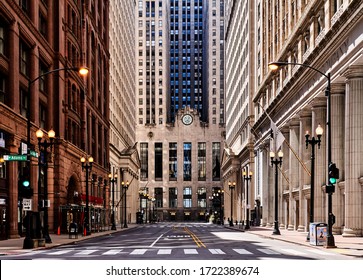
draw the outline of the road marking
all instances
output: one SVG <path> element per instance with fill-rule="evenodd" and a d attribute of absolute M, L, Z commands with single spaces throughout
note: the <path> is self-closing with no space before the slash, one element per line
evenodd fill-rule
<path fill-rule="evenodd" d="M 270 249 L 258 249 L 256 250 L 260 251 L 265 254 L 270 255 L 281 255 L 281 253 L 274 251 Z"/>
<path fill-rule="evenodd" d="M 172 250 L 173 249 L 159 249 L 157 254 L 160 255 L 166 255 L 171 254 Z"/>
<path fill-rule="evenodd" d="M 292 249 L 281 249 L 282 251 L 295 255 L 306 255 L 307 253 L 300 251 L 299 251 Z"/>
<path fill-rule="evenodd" d="M 224 252 L 220 249 L 209 249 L 209 251 L 213 254 L 225 254 L 225 252 Z"/>
<path fill-rule="evenodd" d="M 232 249 L 239 254 L 244 254 L 242 255 L 247 254 L 253 254 L 245 249 Z"/>
<path fill-rule="evenodd" d="M 72 250 L 61 250 L 57 251 L 48 253 L 48 255 L 61 255 L 74 251 Z"/>
<path fill-rule="evenodd" d="M 162 233 L 149 247 L 153 247 L 160 239 L 163 235 Z"/>
<path fill-rule="evenodd" d="M 108 251 L 103 253 L 102 255 L 115 255 L 119 254 L 122 250 L 122 249 L 119 250 L 113 249 L 109 250 Z"/>
<path fill-rule="evenodd" d="M 192 237 L 194 241 L 197 245 L 198 247 L 202 247 L 206 248 L 206 245 L 191 231 L 188 227 L 184 227 L 184 231 L 185 231 Z"/>
<path fill-rule="evenodd" d="M 141 255 L 146 254 L 144 253 L 148 250 L 146 249 L 136 249 L 129 254 L 131 255 Z"/>
<path fill-rule="evenodd" d="M 84 250 L 82 251 L 81 251 L 75 254 L 76 255 L 88 255 L 93 253 L 99 250 Z"/>
<path fill-rule="evenodd" d="M 195 249 L 184 249 L 184 254 L 198 254 L 197 250 Z"/>

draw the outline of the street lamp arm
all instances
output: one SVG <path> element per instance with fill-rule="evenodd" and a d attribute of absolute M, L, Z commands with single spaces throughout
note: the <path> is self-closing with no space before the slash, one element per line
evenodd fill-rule
<path fill-rule="evenodd" d="M 291 62 L 278 61 L 276 62 L 272 62 L 268 63 L 269 68 L 272 70 L 276 70 L 279 68 L 277 67 L 288 65 L 297 65 L 312 69 L 313 70 L 319 73 L 329 80 L 330 80 L 330 75 L 328 74 L 326 74 L 320 70 L 307 64 L 306 64 Z"/>
<path fill-rule="evenodd" d="M 88 68 L 84 67 L 66 67 L 64 68 L 60 68 L 51 70 L 40 75 L 39 76 L 32 80 L 28 79 L 28 85 L 30 85 L 32 84 L 41 78 L 55 72 L 66 71 L 76 71 L 82 73 L 80 72 L 84 70 L 88 72 Z"/>

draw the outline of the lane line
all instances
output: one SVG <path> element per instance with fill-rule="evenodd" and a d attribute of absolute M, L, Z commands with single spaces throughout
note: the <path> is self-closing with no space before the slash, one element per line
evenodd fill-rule
<path fill-rule="evenodd" d="M 164 234 L 161 234 L 149 247 L 151 248 L 152 247 L 157 243 Z"/>

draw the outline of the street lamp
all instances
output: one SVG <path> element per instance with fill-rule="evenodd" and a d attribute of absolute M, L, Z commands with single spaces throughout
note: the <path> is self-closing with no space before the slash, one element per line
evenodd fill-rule
<path fill-rule="evenodd" d="M 278 166 L 281 166 L 282 162 L 283 154 L 284 153 L 280 150 L 277 155 L 279 159 L 275 158 L 275 152 L 271 151 L 270 154 L 271 164 L 274 165 L 275 165 L 275 197 L 274 202 L 275 206 L 275 217 L 273 234 L 276 235 L 280 235 L 278 217 Z"/>
<path fill-rule="evenodd" d="M 229 189 L 231 192 L 230 199 L 231 197 L 231 216 L 229 225 L 231 226 L 235 226 L 233 224 L 233 190 L 235 189 L 236 183 L 235 181 L 231 182 L 229 181 L 228 183 Z"/>
<path fill-rule="evenodd" d="M 314 181 L 315 173 L 315 145 L 318 144 L 318 148 L 320 149 L 321 139 L 321 137 L 323 133 L 323 129 L 319 124 L 315 131 L 317 138 L 317 140 L 314 136 L 310 139 L 309 131 L 306 131 L 305 138 L 306 145 L 306 149 L 308 148 L 309 144 L 312 146 L 311 159 L 311 175 L 310 194 L 310 223 L 314 223 L 314 191 L 315 185 Z M 308 226 L 308 230 L 307 241 L 311 240 L 310 239 L 310 226 Z"/>
<path fill-rule="evenodd" d="M 82 164 L 82 170 L 85 170 L 86 172 L 86 205 L 85 214 L 84 231 L 84 235 L 91 235 L 91 232 L 89 226 L 89 204 L 88 185 L 89 173 L 90 173 L 92 169 L 92 165 L 94 160 L 93 157 L 89 157 L 87 161 L 85 157 L 82 157 L 80 160 Z"/>
<path fill-rule="evenodd" d="M 249 210 L 250 206 L 249 205 L 249 194 L 248 183 L 252 178 L 252 171 L 250 171 L 248 176 L 247 177 L 247 173 L 244 169 L 243 174 L 243 178 L 246 182 L 246 224 L 245 229 L 250 229 L 250 225 L 249 214 L 250 216 Z"/>
<path fill-rule="evenodd" d="M 64 68 L 54 69 L 44 73 L 40 75 L 33 79 L 28 78 L 27 97 L 27 109 L 26 113 L 27 123 L 27 155 L 28 159 L 26 165 L 26 169 L 28 170 L 29 174 L 28 173 L 29 182 L 31 182 L 31 162 L 30 158 L 31 150 L 31 139 L 30 135 L 31 127 L 31 115 L 32 103 L 31 86 L 38 80 L 43 77 L 55 72 L 64 71 L 77 71 L 83 76 L 88 74 L 88 68 L 84 67 L 73 67 L 69 68 Z M 24 238 L 23 248 L 26 249 L 35 248 L 30 234 L 30 230 L 27 230 L 25 240 Z M 26 213 L 28 221 L 30 220 L 29 211 Z M 30 223 L 28 222 L 28 227 L 30 227 Z"/>
<path fill-rule="evenodd" d="M 43 153 L 43 163 L 41 154 L 39 155 L 38 162 L 39 167 L 38 186 L 38 201 L 39 213 L 41 206 L 40 200 L 41 186 L 41 177 L 40 179 L 41 171 L 41 164 L 44 168 L 44 199 L 43 197 L 44 205 L 43 203 L 44 211 L 44 221 L 43 236 L 46 243 L 52 243 L 49 233 L 48 218 L 48 207 L 50 206 L 48 203 L 48 149 L 50 146 L 50 152 L 52 151 L 52 147 L 55 143 L 54 144 L 55 135 L 55 131 L 51 129 L 48 133 L 49 143 L 45 138 L 42 143 L 42 140 L 44 135 L 43 131 L 40 129 L 36 131 L 36 136 L 38 139 L 39 151 Z"/>
<path fill-rule="evenodd" d="M 325 91 L 325 95 L 327 98 L 327 159 L 328 167 L 335 165 L 332 161 L 332 156 L 331 133 L 331 92 L 330 94 L 331 88 L 331 82 L 330 73 L 325 74 L 322 71 L 307 64 L 304 64 L 292 62 L 272 62 L 268 64 L 268 65 L 271 70 L 277 70 L 279 67 L 289 65 L 299 65 L 313 70 L 319 73 L 327 79 L 327 86 Z M 332 182 L 328 181 L 326 184 L 326 192 L 328 195 L 328 229 L 326 247 L 328 248 L 332 248 L 336 247 L 334 237 L 332 232 L 332 228 L 335 221 L 335 217 L 332 212 L 332 195 L 335 191 L 335 187 Z M 326 168 L 327 175 L 326 178 L 329 178 L 329 174 L 330 168 Z"/>
<path fill-rule="evenodd" d="M 109 178 L 109 180 L 112 185 L 112 208 L 111 219 L 112 227 L 111 225 L 111 230 L 116 230 L 115 217 L 115 212 L 114 199 L 114 195 L 115 183 L 117 183 L 117 173 L 113 173 L 115 174 L 110 173 L 108 176 Z"/>
<path fill-rule="evenodd" d="M 128 228 L 127 223 L 127 219 L 126 214 L 127 216 L 126 207 L 126 201 L 127 203 L 126 194 L 129 186 L 129 182 L 127 180 L 126 183 L 123 181 L 122 182 L 122 188 L 124 191 L 124 228 Z"/>

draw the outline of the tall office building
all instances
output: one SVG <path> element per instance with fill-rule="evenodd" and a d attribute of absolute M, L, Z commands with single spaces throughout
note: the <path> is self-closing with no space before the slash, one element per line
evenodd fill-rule
<path fill-rule="evenodd" d="M 226 87 L 226 146 L 224 159 L 222 166 L 226 186 L 225 189 L 233 199 L 226 201 L 228 212 L 227 216 L 240 221 L 250 221 L 259 224 L 261 194 L 258 189 L 254 188 L 255 184 L 254 167 L 254 139 L 250 129 L 254 123 L 254 116 L 253 97 L 255 89 L 255 57 L 256 55 L 254 47 L 256 39 L 254 30 L 255 14 L 255 3 L 251 1 L 227 0 L 226 4 L 225 25 L 226 33 L 225 37 L 226 43 L 226 77 L 225 81 Z M 252 178 L 250 182 L 243 179 L 243 171 L 248 175 L 252 172 Z M 235 182 L 236 186 L 235 190 L 229 190 L 228 182 Z"/>
<path fill-rule="evenodd" d="M 263 194 L 263 206 L 262 225 L 272 225 L 275 219 L 272 214 L 276 208 L 272 198 L 278 197 L 278 219 L 280 227 L 292 230 L 307 231 L 312 217 L 314 222 L 329 222 L 334 233 L 346 236 L 363 236 L 362 172 L 363 168 L 362 158 L 363 154 L 362 130 L 363 122 L 361 111 L 362 106 L 363 64 L 361 52 L 363 43 L 363 6 L 362 1 L 334 0 L 294 1 L 261 1 L 255 1 L 257 10 L 256 37 L 259 43 L 255 45 L 256 59 L 256 91 L 254 96 L 256 119 L 253 128 L 257 132 L 255 145 L 256 149 L 256 171 L 258 178 L 256 184 Z M 278 179 L 278 190 L 276 194 L 271 187 L 275 182 L 273 168 L 269 166 L 269 149 L 271 121 L 269 115 L 286 139 L 281 148 L 283 152 L 282 164 Z M 329 161 L 334 162 L 339 169 L 339 177 L 334 188 L 327 184 Z M 316 145 L 314 159 L 311 144 L 305 141 L 318 138 L 316 129 L 319 125 L 323 130 L 320 146 Z M 287 62 L 278 70 L 270 71 L 267 64 L 274 61 Z M 313 159 L 316 168 L 311 164 Z"/>
<path fill-rule="evenodd" d="M 135 72 L 135 0 L 130 0 L 124 1 L 110 0 L 109 19 L 109 32 L 110 70 L 109 68 L 110 94 L 110 171 L 111 177 L 109 181 L 110 205 L 110 210 L 115 209 L 112 213 L 115 217 L 115 225 L 119 224 L 124 225 L 125 221 L 130 222 L 131 212 L 134 217 L 137 210 L 138 188 L 138 183 L 139 158 L 135 147 L 136 137 L 135 129 L 136 123 L 136 104 L 135 93 L 136 89 Z M 129 182 L 128 191 L 124 188 L 127 182 Z M 130 203 L 125 204 L 125 200 Z M 125 216 L 125 206 L 126 208 L 126 217 Z"/>
<path fill-rule="evenodd" d="M 136 139 L 140 156 L 141 169 L 140 174 L 139 211 L 145 221 L 154 220 L 206 220 L 212 214 L 221 215 L 222 204 L 213 200 L 213 194 L 222 189 L 220 171 L 221 152 L 223 147 L 224 133 L 224 124 L 223 51 L 224 46 L 223 33 L 223 1 L 183 0 L 160 1 L 139 0 L 136 7 L 137 45 L 136 51 L 137 63 L 137 124 Z"/>
<path fill-rule="evenodd" d="M 89 223 L 91 231 L 98 230 L 106 224 L 108 201 L 107 194 L 109 164 L 108 143 L 109 126 L 108 69 L 108 1 L 75 1 L 27 0 L 17 1 L 7 0 L 0 2 L 0 159 L 7 159 L 3 155 L 16 154 L 27 154 L 29 149 L 29 165 L 22 161 L 0 161 L 0 209 L 1 213 L 0 238 L 14 238 L 24 235 L 25 230 L 23 222 L 26 213 L 31 213 L 45 224 L 45 212 L 48 216 L 49 232 L 68 232 L 70 222 L 77 222 L 80 234 L 84 225 L 86 211 L 86 193 L 89 193 Z M 44 146 L 40 146 L 35 133 L 39 128 L 45 133 L 54 129 L 56 140 L 54 145 L 45 152 Z M 92 156 L 94 160 L 92 170 L 84 171 L 80 160 L 81 156 Z M 84 78 L 77 73 L 73 67 L 88 66 L 89 70 L 88 76 Z M 24 186 L 22 181 L 30 179 L 30 187 Z M 41 234 L 37 231 L 35 238 L 41 238 Z M 46 135 L 42 141 L 50 140 Z"/>

